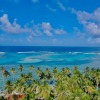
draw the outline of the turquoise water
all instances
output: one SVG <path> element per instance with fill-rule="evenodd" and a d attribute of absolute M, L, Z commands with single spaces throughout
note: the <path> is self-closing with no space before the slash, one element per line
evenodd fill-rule
<path fill-rule="evenodd" d="M 4 46 L 6 47 L 0 47 L 0 66 L 4 66 L 9 72 L 13 66 L 14 67 L 17 69 L 21 63 L 25 68 L 24 72 L 27 73 L 29 71 L 29 67 L 30 65 L 34 65 L 35 69 L 38 67 L 41 67 L 43 70 L 48 67 L 51 70 L 55 67 L 59 68 L 57 69 L 59 70 L 64 67 L 68 67 L 72 70 L 75 65 L 78 66 L 79 70 L 83 71 L 82 70 L 86 67 L 89 66 L 90 68 L 94 67 L 96 68 L 100 68 L 100 48 L 98 47 L 8 47 Z M 2 80 L 0 84 L 3 84 Z M 1 80 L 2 78 L 0 76 L 0 78 Z M 12 77 L 11 75 L 10 79 Z M 1 76 L 1 72 L 0 75 Z M 2 85 L 1 86 L 2 88 Z"/>
<path fill-rule="evenodd" d="M 80 66 L 84 65 L 85 68 L 86 64 L 88 67 L 92 62 L 92 64 L 96 62 L 98 62 L 95 66 L 95 67 L 99 67 L 96 65 L 100 65 L 99 61 L 100 59 L 100 53 L 90 53 L 74 52 L 59 52 L 61 53 L 57 52 L 48 52 L 44 51 L 46 52 L 21 52 L 13 53 L 9 52 L 11 53 L 2 52 L 2 54 L 0 51 L 0 64 L 2 65 L 6 65 L 5 68 L 8 64 L 9 66 L 12 65 L 20 65 L 18 64 L 28 65 L 32 64 L 38 66 L 36 65 L 41 66 L 39 65 L 52 66 L 50 67 L 55 66 L 71 66 L 76 65 Z"/>
<path fill-rule="evenodd" d="M 79 66 L 80 69 L 84 69 L 83 68 L 88 66 L 91 67 L 95 67 L 99 68 L 100 64 L 100 48 L 98 47 L 26 47 L 28 46 L 20 47 L 22 46 L 18 47 L 14 47 L 4 46 L 2 47 L 1 45 L 0 50 L 0 66 L 3 66 L 7 68 L 8 69 L 13 66 L 17 67 L 18 65 L 23 64 L 24 66 L 28 66 L 28 65 L 32 64 L 37 67 L 40 66 L 43 68 L 43 67 L 47 67 L 51 68 L 55 66 L 59 68 L 58 69 L 61 67 L 64 67 L 69 66 L 70 68 L 75 65 Z"/>

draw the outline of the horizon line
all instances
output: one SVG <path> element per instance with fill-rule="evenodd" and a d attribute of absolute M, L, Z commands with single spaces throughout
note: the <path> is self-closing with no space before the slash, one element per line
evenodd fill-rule
<path fill-rule="evenodd" d="M 34 46 L 36 45 L 0 45 L 0 47 L 27 47 L 25 46 L 30 47 L 100 47 L 100 46 L 63 46 L 59 45 L 61 46 L 55 46 L 57 45 L 53 46 L 49 45 L 51 46 L 48 45 L 44 46 L 45 45 L 37 46 L 39 45 Z"/>

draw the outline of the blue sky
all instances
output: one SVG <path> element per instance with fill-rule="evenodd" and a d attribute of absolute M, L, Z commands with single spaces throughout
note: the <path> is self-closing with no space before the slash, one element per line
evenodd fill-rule
<path fill-rule="evenodd" d="M 26 46 L 24 45 L 31 46 L 100 46 L 100 0 L 0 0 L 0 45 L 5 45 L 14 46 L 12 45 L 19 46 L 19 45 Z"/>

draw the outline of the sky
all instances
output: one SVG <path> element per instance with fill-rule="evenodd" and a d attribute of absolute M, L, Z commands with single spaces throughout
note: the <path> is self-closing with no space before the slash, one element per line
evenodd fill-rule
<path fill-rule="evenodd" d="M 100 0 L 0 0 L 0 46 L 100 46 Z"/>

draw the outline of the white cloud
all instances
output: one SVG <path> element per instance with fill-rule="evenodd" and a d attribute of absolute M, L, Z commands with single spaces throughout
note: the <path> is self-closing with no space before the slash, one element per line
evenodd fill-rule
<path fill-rule="evenodd" d="M 86 31 L 95 37 L 100 37 L 100 29 L 99 25 L 93 22 L 89 22 L 84 26 Z"/>
<path fill-rule="evenodd" d="M 33 38 L 35 36 L 43 36 L 41 35 L 46 34 L 48 36 L 54 36 L 56 34 L 63 34 L 67 33 L 65 30 L 61 29 L 57 29 L 52 27 L 52 25 L 48 22 L 43 22 L 38 24 L 34 24 L 34 21 L 33 21 L 30 23 L 25 24 L 23 28 L 20 24 L 19 25 L 16 21 L 16 19 L 14 19 L 13 23 L 10 22 L 8 18 L 8 16 L 9 15 L 5 14 L 1 17 L 0 18 L 0 29 L 6 33 L 15 34 L 27 33 L 29 35 L 28 39 L 32 40 L 30 39 Z"/>
<path fill-rule="evenodd" d="M 4 14 L 1 18 L 0 16 L 0 20 L 1 24 L 0 27 L 2 30 L 7 32 L 8 33 L 21 33 L 25 31 L 22 27 L 21 29 L 21 26 L 15 22 L 17 21 L 15 19 L 13 23 L 12 22 L 12 25 L 8 19 L 8 15 L 6 14 Z"/>
<path fill-rule="evenodd" d="M 48 8 L 50 11 L 54 12 L 58 11 L 56 9 L 52 8 L 47 4 L 45 5 L 47 9 Z"/>
<path fill-rule="evenodd" d="M 49 22 L 44 22 L 42 23 L 42 27 L 44 30 L 48 30 L 51 31 L 52 29 L 52 28 Z"/>
<path fill-rule="evenodd" d="M 56 34 L 67 34 L 67 32 L 65 30 L 61 29 L 56 29 L 54 30 Z"/>
<path fill-rule="evenodd" d="M 45 33 L 49 36 L 53 36 L 52 32 L 53 33 L 54 33 L 58 35 L 64 34 L 68 34 L 67 33 L 64 29 L 60 28 L 62 29 L 57 29 L 52 27 L 49 22 L 45 23 L 44 21 L 42 24 L 42 26 L 44 33 Z"/>
<path fill-rule="evenodd" d="M 76 14 L 78 19 L 79 23 L 83 25 L 83 30 L 84 28 L 85 33 L 88 33 L 85 35 L 88 35 L 86 36 L 90 38 L 88 40 L 93 42 L 93 41 L 97 43 L 100 43 L 99 40 L 100 42 L 100 7 L 98 8 L 93 12 L 91 13 L 84 11 L 76 11 L 75 9 L 71 9 L 72 13 Z"/>
<path fill-rule="evenodd" d="M 59 1 L 58 0 L 58 5 L 64 12 L 66 9 L 66 7 Z"/>
<path fill-rule="evenodd" d="M 92 14 L 92 19 L 96 21 L 98 24 L 98 21 L 100 25 L 100 7 L 96 9 Z"/>
<path fill-rule="evenodd" d="M 33 3 L 35 3 L 39 2 L 39 0 L 32 0 Z"/>
<path fill-rule="evenodd" d="M 86 24 L 88 20 L 92 17 L 91 14 L 88 13 L 84 11 L 82 12 L 80 11 L 76 13 L 78 18 L 79 22 L 83 24 Z"/>
<path fill-rule="evenodd" d="M 100 41 L 100 38 L 94 38 L 90 37 L 89 39 L 88 37 L 88 42 L 89 42 L 93 44 L 98 43 L 99 45 Z"/>
<path fill-rule="evenodd" d="M 30 43 L 33 39 L 32 35 L 29 35 L 26 39 L 27 39 Z"/>
<path fill-rule="evenodd" d="M 42 25 L 43 32 L 49 36 L 53 36 L 51 32 L 52 30 L 52 28 L 49 22 L 45 23 L 47 22 L 43 22 Z"/>
<path fill-rule="evenodd" d="M 41 24 L 36 24 L 38 25 L 33 24 L 32 27 L 33 25 L 33 30 L 36 35 L 39 36 L 43 35 L 42 29 L 41 28 Z"/>
<path fill-rule="evenodd" d="M 77 38 L 80 39 L 85 38 L 85 34 L 82 32 L 76 27 L 74 27 L 74 33 L 75 33 Z"/>

